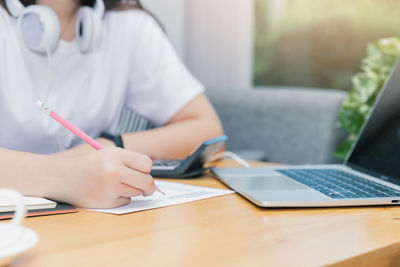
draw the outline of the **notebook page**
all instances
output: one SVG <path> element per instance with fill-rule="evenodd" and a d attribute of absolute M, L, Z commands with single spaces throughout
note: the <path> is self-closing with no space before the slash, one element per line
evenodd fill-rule
<path fill-rule="evenodd" d="M 57 203 L 53 201 L 44 198 L 34 197 L 24 197 L 25 204 L 27 210 L 44 209 L 46 209 L 55 208 Z M 0 212 L 6 212 L 15 211 L 15 206 L 14 202 L 6 198 L 0 196 Z"/>

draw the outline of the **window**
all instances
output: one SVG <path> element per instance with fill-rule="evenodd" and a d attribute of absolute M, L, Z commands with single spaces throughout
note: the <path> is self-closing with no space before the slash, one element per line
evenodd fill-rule
<path fill-rule="evenodd" d="M 346 89 L 351 89 L 351 76 L 359 70 L 361 59 L 365 56 L 367 43 L 383 37 L 400 36 L 400 1 L 396 0 L 256 0 L 256 24 L 254 66 L 254 82 L 256 86 L 298 86 Z"/>

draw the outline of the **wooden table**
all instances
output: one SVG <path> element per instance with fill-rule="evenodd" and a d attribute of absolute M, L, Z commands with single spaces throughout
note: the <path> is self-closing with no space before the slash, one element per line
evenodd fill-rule
<path fill-rule="evenodd" d="M 38 232 L 40 240 L 37 246 L 13 262 L 10 266 L 247 266 L 320 266 L 324 265 L 343 266 L 400 266 L 400 208 L 396 207 L 289 209 L 260 209 L 238 195 L 234 194 L 175 206 L 118 216 L 82 210 L 78 213 L 25 219 L 24 225 Z M 227 188 L 209 175 L 201 178 L 179 181 L 190 184 L 220 188 Z"/>

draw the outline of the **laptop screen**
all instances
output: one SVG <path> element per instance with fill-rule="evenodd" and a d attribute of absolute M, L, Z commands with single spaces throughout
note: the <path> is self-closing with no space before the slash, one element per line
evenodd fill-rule
<path fill-rule="evenodd" d="M 360 171 L 367 172 L 375 176 L 395 183 L 400 184 L 400 66 L 399 61 L 395 66 L 393 71 L 378 97 L 372 112 L 359 137 L 347 162 L 349 166 Z"/>

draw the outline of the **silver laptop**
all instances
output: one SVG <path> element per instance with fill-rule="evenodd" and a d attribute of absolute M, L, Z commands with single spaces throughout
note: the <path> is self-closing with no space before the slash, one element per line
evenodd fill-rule
<path fill-rule="evenodd" d="M 212 172 L 223 182 L 239 193 L 259 206 L 268 207 L 302 207 L 386 205 L 400 205 L 400 199 L 400 66 L 399 61 L 394 68 L 388 80 L 378 96 L 372 112 L 353 146 L 350 154 L 343 165 L 313 165 L 267 168 L 269 167 L 237 168 L 213 168 Z"/>

